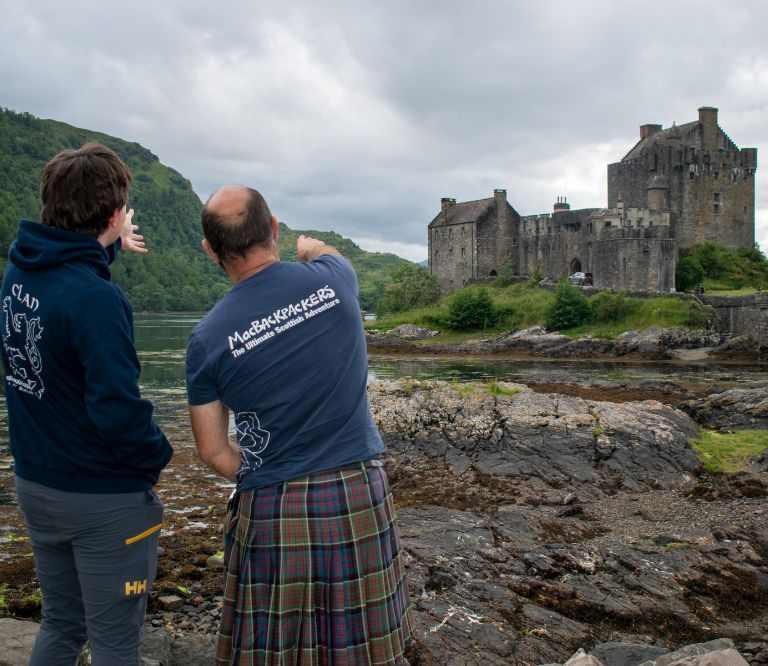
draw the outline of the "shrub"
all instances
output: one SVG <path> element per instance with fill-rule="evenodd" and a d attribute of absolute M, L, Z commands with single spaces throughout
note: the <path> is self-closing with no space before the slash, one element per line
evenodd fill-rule
<path fill-rule="evenodd" d="M 678 262 L 676 270 L 675 279 L 676 288 L 680 291 L 687 291 L 691 290 L 697 285 L 701 283 L 704 277 L 704 270 L 700 262 L 695 258 L 686 256 L 681 258 Z"/>
<path fill-rule="evenodd" d="M 629 304 L 623 291 L 617 293 L 613 293 L 608 291 L 602 291 L 590 299 L 589 303 L 593 320 L 598 323 L 619 321 L 625 318 L 629 312 Z"/>
<path fill-rule="evenodd" d="M 562 282 L 557 285 L 555 292 L 555 299 L 551 307 L 547 310 L 545 325 L 549 331 L 571 328 L 587 323 L 591 317 L 591 311 L 588 300 L 577 288 L 566 282 Z"/>
<path fill-rule="evenodd" d="M 512 268 L 510 264 L 505 264 L 498 276 L 494 281 L 494 285 L 498 287 L 507 287 L 513 283 L 512 276 L 513 278 L 513 273 Z"/>
<path fill-rule="evenodd" d="M 473 330 L 482 329 L 494 325 L 497 314 L 491 297 L 487 289 L 483 288 L 470 287 L 456 292 L 449 298 L 448 309 L 445 320 L 447 327 L 456 330 Z"/>

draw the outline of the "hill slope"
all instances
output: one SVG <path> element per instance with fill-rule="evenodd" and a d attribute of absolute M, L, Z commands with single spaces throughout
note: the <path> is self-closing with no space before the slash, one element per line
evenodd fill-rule
<path fill-rule="evenodd" d="M 97 141 L 111 148 L 126 162 L 133 174 L 129 206 L 136 210 L 134 220 L 146 236 L 151 252 L 144 257 L 124 252 L 113 266 L 113 279 L 125 289 L 137 310 L 203 311 L 207 309 L 229 289 L 229 283 L 222 271 L 205 256 L 200 247 L 200 213 L 202 205 L 190 182 L 175 170 L 160 163 L 158 157 L 140 145 L 101 133 L 78 128 L 56 121 L 39 119 L 27 113 L 18 113 L 0 107 L 0 154 L 8 157 L 0 161 L 0 267 L 4 267 L 9 245 L 15 237 L 18 220 L 22 218 L 40 219 L 39 184 L 45 164 L 59 151 L 66 148 L 77 148 L 87 141 Z M 295 238 L 302 233 L 315 236 L 338 248 L 355 265 L 361 285 L 361 306 L 372 310 L 392 268 L 406 261 L 394 255 L 365 252 L 352 242 L 333 232 L 293 231 L 281 224 L 279 244 L 282 257 L 287 260 L 295 259 Z"/>

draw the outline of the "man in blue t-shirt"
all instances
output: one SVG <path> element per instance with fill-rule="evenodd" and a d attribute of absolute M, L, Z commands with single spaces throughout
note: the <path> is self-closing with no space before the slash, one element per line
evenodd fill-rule
<path fill-rule="evenodd" d="M 367 356 L 355 272 L 337 250 L 316 239 L 300 236 L 297 241 L 298 262 L 280 262 L 277 247 L 278 224 L 261 195 L 253 189 L 227 186 L 212 195 L 203 212 L 204 249 L 226 272 L 234 286 L 190 333 L 186 363 L 191 422 L 200 457 L 207 465 L 237 484 L 225 531 L 225 592 L 216 663 L 261 663 L 288 658 L 293 663 L 314 663 L 319 658 L 334 663 L 400 663 L 411 632 L 404 564 L 392 499 L 380 458 L 385 448 L 370 413 L 366 394 Z M 229 441 L 231 411 L 237 443 Z"/>

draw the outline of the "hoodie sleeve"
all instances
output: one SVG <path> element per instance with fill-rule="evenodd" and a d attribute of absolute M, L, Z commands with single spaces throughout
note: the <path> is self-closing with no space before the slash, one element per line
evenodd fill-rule
<path fill-rule="evenodd" d="M 73 327 L 73 340 L 84 368 L 85 378 L 85 406 L 87 413 L 103 440 L 113 446 L 117 463 L 127 468 L 152 474 L 156 477 L 172 456 L 172 449 L 166 438 L 153 419 L 153 408 L 149 401 L 141 398 L 138 383 L 140 367 L 133 340 L 132 317 L 130 305 L 114 285 L 109 284 L 88 296 L 87 313 L 81 313 Z"/>

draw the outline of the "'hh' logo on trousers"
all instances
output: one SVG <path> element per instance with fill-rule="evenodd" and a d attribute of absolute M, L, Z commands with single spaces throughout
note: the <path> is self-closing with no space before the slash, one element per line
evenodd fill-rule
<path fill-rule="evenodd" d="M 139 581 L 125 581 L 125 596 L 135 595 L 139 595 L 145 593 L 147 589 L 147 580 L 146 579 Z"/>

